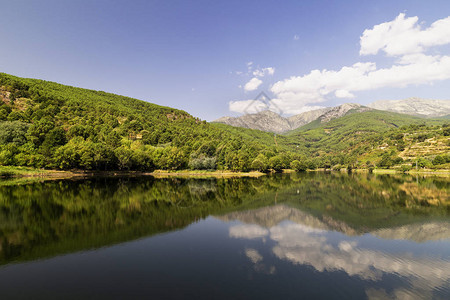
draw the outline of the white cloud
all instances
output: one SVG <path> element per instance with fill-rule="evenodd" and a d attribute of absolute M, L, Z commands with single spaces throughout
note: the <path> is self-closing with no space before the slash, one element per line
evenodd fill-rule
<path fill-rule="evenodd" d="M 247 91 L 253 91 L 257 89 L 262 83 L 262 81 L 256 77 L 254 77 L 244 85 L 244 90 Z"/>
<path fill-rule="evenodd" d="M 423 31 L 418 23 L 418 16 L 405 18 L 405 14 L 401 13 L 397 18 L 392 21 L 383 23 L 375 26 L 371 29 L 366 29 L 360 39 L 360 43 L 361 47 L 360 52 L 361 55 L 377 54 L 380 50 L 385 52 L 388 56 L 396 56 L 414 53 L 419 53 L 424 51 L 428 48 L 433 46 L 444 45 L 450 43 L 450 17 L 436 21 L 428 28 Z"/>
<path fill-rule="evenodd" d="M 275 71 L 276 70 L 272 67 L 266 67 L 268 68 L 255 69 L 257 70 L 253 71 L 253 75 L 257 77 L 264 77 L 266 75 L 273 75 Z"/>
<path fill-rule="evenodd" d="M 355 92 L 373 90 L 383 88 L 404 88 L 411 85 L 431 84 L 435 82 L 450 79 L 450 55 L 432 55 L 425 52 L 432 47 L 450 43 L 450 17 L 438 20 L 432 24 L 428 28 L 422 29 L 418 22 L 418 17 L 406 17 L 401 13 L 397 18 L 390 22 L 382 23 L 364 31 L 360 39 L 360 55 L 376 54 L 381 52 L 388 56 L 395 56 L 396 60 L 392 65 L 384 68 L 378 68 L 375 62 L 357 62 L 350 66 L 345 66 L 338 70 L 313 70 L 306 74 L 292 77 L 279 81 L 272 85 L 271 90 L 274 95 L 273 103 L 287 114 L 296 114 L 302 111 L 304 106 L 314 106 L 319 103 L 324 102 L 334 97 L 348 99 L 356 97 Z M 256 77 L 247 83 L 249 90 L 255 90 L 260 84 Z M 253 76 L 260 76 L 256 69 Z"/>
<path fill-rule="evenodd" d="M 338 98 L 354 98 L 355 96 L 351 93 L 349 91 L 340 89 L 341 90 L 336 90 L 335 95 Z"/>

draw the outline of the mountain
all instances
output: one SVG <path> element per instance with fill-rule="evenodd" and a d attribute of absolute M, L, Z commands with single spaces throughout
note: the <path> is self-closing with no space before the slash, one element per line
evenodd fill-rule
<path fill-rule="evenodd" d="M 321 123 L 327 122 L 333 119 L 341 117 L 352 111 L 355 112 L 360 112 L 370 110 L 370 108 L 355 104 L 348 103 L 336 107 L 319 109 L 306 112 L 286 118 L 285 118 L 274 112 L 268 110 L 253 114 L 248 114 L 238 117 L 223 117 L 214 121 L 216 123 L 221 123 L 233 126 L 260 130 L 262 131 L 278 133 L 284 133 L 296 129 L 320 118 Z"/>
<path fill-rule="evenodd" d="M 315 120 L 332 109 L 333 108 L 323 108 L 309 111 L 301 113 L 297 115 L 292 116 L 288 118 L 289 122 L 291 125 L 291 130 L 298 128 L 311 122 Z"/>
<path fill-rule="evenodd" d="M 382 100 L 376 101 L 367 105 L 369 107 L 380 110 L 384 110 L 389 111 L 411 115 L 425 117 L 439 117 L 444 116 L 450 114 L 450 100 L 433 100 L 417 98 L 408 98 L 410 99 L 398 100 Z"/>
<path fill-rule="evenodd" d="M 293 129 L 288 119 L 283 117 L 276 113 L 268 110 L 253 114 L 248 114 L 238 117 L 223 117 L 212 122 L 227 124 L 236 127 L 241 127 L 246 128 L 255 129 L 268 132 L 281 133 L 286 132 Z"/>
<path fill-rule="evenodd" d="M 322 155 L 326 153 L 335 156 L 346 154 L 353 156 L 364 156 L 369 153 L 375 153 L 380 156 L 369 157 L 373 160 L 379 161 L 383 152 L 393 151 L 411 159 L 420 155 L 432 156 L 448 153 L 450 145 L 446 144 L 448 140 L 443 128 L 445 120 L 433 119 L 426 119 L 409 115 L 371 109 L 357 113 L 348 113 L 342 117 L 333 119 L 328 122 L 321 123 L 321 118 L 284 135 L 291 141 L 295 141 L 297 144 L 306 146 L 310 152 Z"/>

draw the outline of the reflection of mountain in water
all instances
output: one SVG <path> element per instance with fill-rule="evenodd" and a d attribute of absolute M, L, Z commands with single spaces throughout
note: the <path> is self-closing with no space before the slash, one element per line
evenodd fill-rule
<path fill-rule="evenodd" d="M 450 278 L 450 261 L 430 253 L 423 255 L 414 255 L 407 249 L 397 247 L 396 251 L 367 248 L 361 242 L 362 237 L 348 236 L 340 237 L 338 241 L 329 234 L 330 230 L 355 233 L 353 229 L 327 218 L 323 220 L 294 208 L 283 205 L 277 205 L 243 212 L 235 212 L 217 218 L 225 221 L 240 220 L 243 224 L 232 225 L 229 229 L 229 236 L 233 238 L 269 241 L 274 243 L 271 250 L 275 257 L 292 263 L 296 265 L 308 265 L 320 272 L 329 272 L 342 271 L 351 276 L 355 276 L 363 280 L 372 281 L 382 281 L 387 274 L 398 277 L 405 284 L 390 293 L 383 290 L 370 289 L 366 292 L 368 297 L 376 297 L 384 295 L 384 297 L 433 298 L 433 290 L 448 290 Z M 378 237 L 390 239 L 407 239 L 423 242 L 431 240 L 450 239 L 450 224 L 447 222 L 437 223 L 416 224 L 377 230 L 369 233 Z M 254 264 L 258 263 L 266 259 L 253 248 L 251 254 L 245 253 Z"/>
<path fill-rule="evenodd" d="M 218 219 L 225 221 L 239 220 L 244 223 L 257 225 L 266 229 L 274 226 L 286 220 L 309 227 L 313 229 L 338 231 L 350 236 L 367 233 L 377 236 L 384 239 L 404 239 L 422 242 L 433 240 L 450 239 L 450 222 L 434 222 L 419 224 L 412 224 L 390 228 L 384 228 L 372 231 L 363 231 L 360 229 L 356 230 L 342 221 L 336 220 L 329 216 L 325 215 L 318 217 L 312 215 L 295 208 L 290 207 L 286 205 L 275 205 L 247 211 L 230 213 L 223 216 L 217 216 Z M 258 231 L 253 228 L 253 231 Z M 259 231 L 265 231 L 260 229 Z"/>
<path fill-rule="evenodd" d="M 151 177 L 127 178 L 94 178 L 87 180 L 69 180 L 38 182 L 23 184 L 0 182 L 0 265 L 16 260 L 20 261 L 52 256 L 59 254 L 101 247 L 159 233 L 183 228 L 210 215 L 223 215 L 230 212 L 255 209 L 251 211 L 226 215 L 221 219 L 234 218 L 256 225 L 246 234 L 258 236 L 264 231 L 285 219 L 317 229 L 339 231 L 349 235 L 358 235 L 372 231 L 382 238 L 406 238 L 418 241 L 423 241 L 448 237 L 448 222 L 431 227 L 431 220 L 448 220 L 448 191 L 450 181 L 444 178 L 416 178 L 401 176 L 375 176 L 362 174 L 320 173 L 283 175 L 265 176 L 257 178 L 193 179 L 179 178 L 155 179 Z M 275 199 L 279 206 L 264 208 L 273 204 Z"/>
<path fill-rule="evenodd" d="M 450 239 L 450 222 L 431 222 L 433 223 L 418 224 L 414 224 L 402 226 L 394 228 L 385 228 L 371 232 L 374 235 L 384 239 L 393 239 L 412 240 L 418 242 L 423 242 L 433 240 L 437 240 Z"/>

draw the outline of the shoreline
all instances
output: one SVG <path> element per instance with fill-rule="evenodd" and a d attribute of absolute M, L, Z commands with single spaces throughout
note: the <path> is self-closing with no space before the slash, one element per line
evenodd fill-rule
<path fill-rule="evenodd" d="M 244 172 L 223 171 L 219 170 L 210 171 L 198 170 L 179 170 L 175 171 L 163 170 L 156 170 L 151 172 L 133 171 L 91 171 L 79 170 L 63 171 L 57 170 L 35 169 L 27 167 L 20 167 L 0 166 L 0 179 L 17 178 L 36 178 L 53 179 L 86 178 L 97 176 L 107 177 L 126 176 L 151 176 L 157 178 L 180 177 L 213 178 L 251 177 L 256 178 L 270 174 L 256 171 Z M 393 169 L 374 169 L 371 173 L 380 175 L 387 174 L 432 175 L 450 177 L 450 170 L 434 170 L 430 169 L 416 170 L 411 170 L 405 173 L 399 170 Z M 310 170 L 306 172 L 342 172 L 347 173 L 346 168 L 339 171 L 320 168 L 322 169 Z M 352 173 L 369 173 L 369 169 L 353 169 Z M 286 169 L 281 173 L 295 173 L 295 171 L 290 169 Z"/>

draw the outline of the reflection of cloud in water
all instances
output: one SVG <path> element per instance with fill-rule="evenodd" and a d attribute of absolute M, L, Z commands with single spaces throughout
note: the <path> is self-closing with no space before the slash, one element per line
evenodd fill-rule
<path fill-rule="evenodd" d="M 356 275 L 364 279 L 369 279 L 376 280 L 381 278 L 382 272 L 395 274 L 407 277 L 414 277 L 433 281 L 435 286 L 440 285 L 450 278 L 450 262 L 441 259 L 421 258 L 413 257 L 406 255 L 390 255 L 386 253 L 366 249 L 358 248 L 355 242 L 341 241 L 338 246 L 334 246 L 328 243 L 325 235 L 314 233 L 308 230 L 305 231 L 303 226 L 295 224 L 289 224 L 285 225 L 278 225 L 270 229 L 270 238 L 278 243 L 273 249 L 273 251 L 277 257 L 288 260 L 294 263 L 312 265 L 317 271 L 332 271 L 341 270 L 350 275 Z"/>
<path fill-rule="evenodd" d="M 261 238 L 268 235 L 269 234 L 268 230 L 260 226 L 256 225 L 238 225 L 230 227 L 229 232 L 230 237 L 237 238 L 241 238 L 252 239 Z"/>
<path fill-rule="evenodd" d="M 264 238 L 269 238 L 277 243 L 272 250 L 276 257 L 296 264 L 309 265 L 318 271 L 343 271 L 351 276 L 357 276 L 365 280 L 381 280 L 383 274 L 391 274 L 409 279 L 410 288 L 406 289 L 400 289 L 387 293 L 382 290 L 374 290 L 368 291 L 367 295 L 375 298 L 383 293 L 394 299 L 422 295 L 430 295 L 431 288 L 446 288 L 450 280 L 450 262 L 444 259 L 429 256 L 417 257 L 407 253 L 388 253 L 378 250 L 372 250 L 359 247 L 355 241 L 342 240 L 336 245 L 329 240 L 327 230 L 317 229 L 305 225 L 288 222 L 272 226 L 267 229 L 261 226 L 250 224 L 237 225 L 230 227 L 229 232 L 230 237 L 251 239 Z M 252 252 L 245 253 L 253 261 L 259 261 L 258 257 Z"/>
<path fill-rule="evenodd" d="M 245 252 L 246 256 L 254 263 L 258 263 L 262 261 L 263 259 L 262 255 L 255 249 L 246 249 Z"/>
<path fill-rule="evenodd" d="M 246 249 L 245 250 L 245 254 L 253 264 L 253 269 L 257 272 L 270 275 L 275 274 L 276 270 L 275 266 L 267 265 L 263 263 L 262 264 L 263 258 L 263 257 L 256 249 L 248 248 Z"/>

